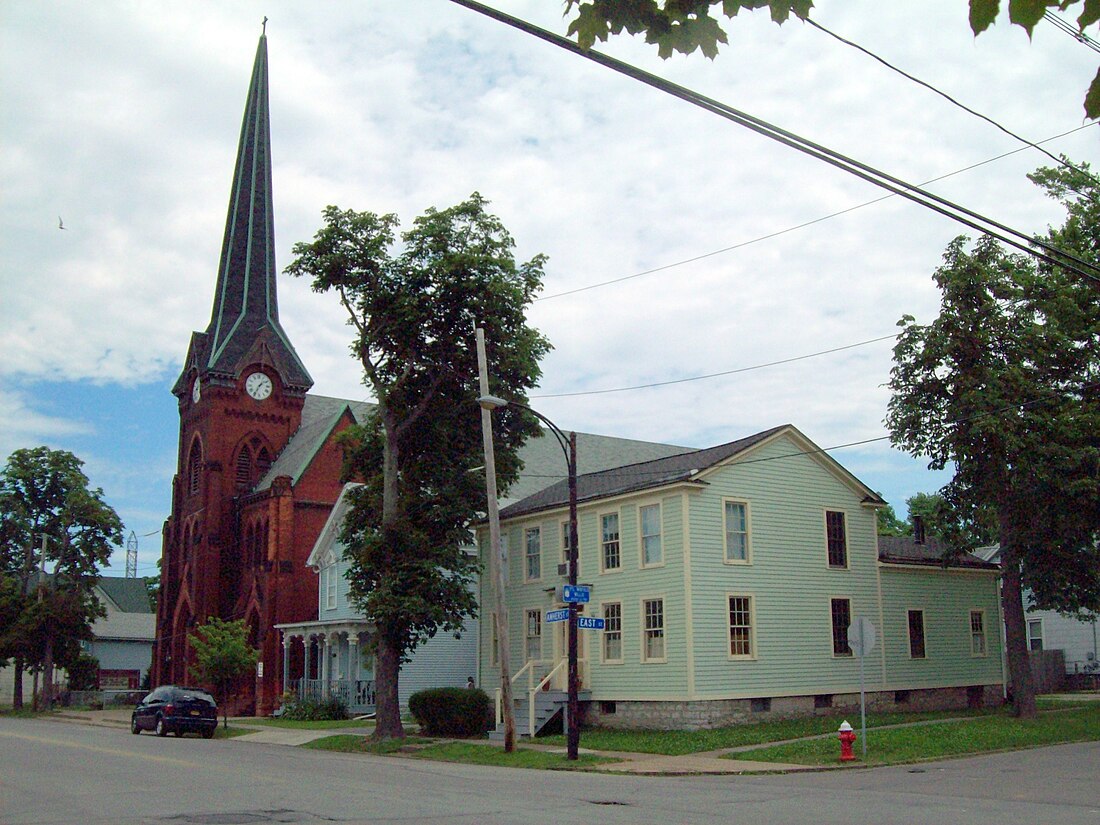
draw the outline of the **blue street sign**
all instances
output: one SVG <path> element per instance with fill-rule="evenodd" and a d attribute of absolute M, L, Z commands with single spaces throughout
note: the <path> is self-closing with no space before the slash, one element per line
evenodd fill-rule
<path fill-rule="evenodd" d="M 559 622 L 568 620 L 569 613 L 569 609 L 558 609 L 560 610 L 547 611 L 545 615 L 545 621 L 548 623 Z"/>
<path fill-rule="evenodd" d="M 601 618 L 578 616 L 577 623 L 578 628 L 588 629 L 603 630 L 605 629 L 605 620 Z"/>
<path fill-rule="evenodd" d="M 571 603 L 586 603 L 590 601 L 590 590 L 588 586 L 582 585 L 568 585 L 563 585 L 562 591 L 563 593 L 563 601 Z"/>

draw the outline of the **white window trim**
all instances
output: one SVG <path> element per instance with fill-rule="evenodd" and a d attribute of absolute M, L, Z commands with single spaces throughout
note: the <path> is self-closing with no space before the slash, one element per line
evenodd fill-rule
<path fill-rule="evenodd" d="M 907 652 L 908 658 L 912 661 L 926 661 L 931 659 L 926 615 L 927 611 L 924 607 L 907 607 L 905 611 L 905 620 Z M 919 612 L 921 617 L 921 628 L 924 651 L 924 656 L 914 656 L 912 650 L 912 641 L 911 630 L 909 622 L 909 614 L 912 612 Z"/>
<path fill-rule="evenodd" d="M 623 561 L 622 520 L 620 510 L 610 510 L 597 513 L 597 521 L 596 525 L 600 570 L 600 574 L 615 574 L 620 573 L 624 570 Z M 603 534 L 603 520 L 605 516 L 616 516 L 618 524 L 619 566 L 612 568 L 605 567 L 605 558 Z"/>
<path fill-rule="evenodd" d="M 645 664 L 662 664 L 668 662 L 669 636 L 667 618 L 667 600 L 664 594 L 641 597 L 639 601 L 640 633 L 640 663 Z M 662 620 L 661 627 L 664 653 L 664 657 L 647 658 L 646 649 L 647 632 L 645 607 L 647 602 L 660 601 L 662 608 L 661 614 Z"/>
<path fill-rule="evenodd" d="M 337 590 L 338 586 L 337 565 L 333 564 L 325 568 L 325 610 L 334 610 L 337 606 Z"/>
<path fill-rule="evenodd" d="M 835 649 L 833 637 L 833 622 L 832 605 L 833 601 L 839 600 L 848 601 L 849 623 L 855 616 L 853 609 L 851 596 L 841 595 L 830 595 L 827 599 L 826 609 L 827 627 L 829 631 L 828 636 L 828 644 L 833 659 L 850 660 L 857 658 L 854 651 L 851 650 L 851 645 L 849 640 L 849 653 L 837 653 Z"/>
<path fill-rule="evenodd" d="M 663 512 L 663 508 L 660 502 L 653 502 L 639 505 L 637 509 L 639 564 L 641 569 L 665 567 L 665 558 Z M 657 537 L 660 543 L 660 561 L 647 563 L 645 559 L 645 547 L 643 529 L 642 509 L 656 506 L 658 515 L 658 530 Z"/>
<path fill-rule="evenodd" d="M 723 525 L 722 542 L 723 563 L 731 565 L 739 565 L 744 566 L 751 565 L 753 560 L 752 547 L 752 522 L 750 504 L 745 500 L 728 497 L 722 499 L 722 521 Z M 730 559 L 728 551 L 727 539 L 728 533 L 727 513 L 726 504 L 738 504 L 744 506 L 745 514 L 746 556 L 745 560 L 737 559 Z"/>
<path fill-rule="evenodd" d="M 1033 638 L 1030 631 L 1031 625 L 1035 622 L 1039 627 L 1039 638 L 1041 645 L 1040 650 L 1047 650 L 1047 645 L 1045 635 L 1045 625 L 1044 620 L 1040 617 L 1036 617 L 1030 618 L 1025 616 L 1025 639 L 1028 652 L 1032 652 L 1031 642 Z"/>
<path fill-rule="evenodd" d="M 567 519 L 559 522 L 559 533 L 558 531 L 560 546 L 560 563 L 564 564 L 568 564 L 569 560 L 568 555 L 568 536 L 570 523 Z M 578 548 L 578 565 L 580 557 Z M 578 530 L 578 546 L 579 544 L 579 528 Z"/>
<path fill-rule="evenodd" d="M 971 653 L 971 657 L 976 658 L 985 658 L 989 656 L 989 633 L 987 617 L 987 611 L 983 608 L 970 608 L 967 613 L 967 626 L 968 636 L 970 640 Z M 983 650 L 977 653 L 974 648 L 974 632 L 972 622 L 972 615 L 976 613 L 982 616 L 982 628 Z M 927 642 L 926 644 L 926 655 L 927 653 Z"/>
<path fill-rule="evenodd" d="M 619 647 L 620 657 L 617 659 L 610 659 L 606 658 L 606 649 L 602 635 L 600 641 L 600 658 L 601 664 L 614 665 L 623 665 L 625 661 L 624 653 L 625 649 L 624 616 L 622 600 L 612 600 L 607 602 L 601 602 L 599 606 L 599 615 L 601 618 L 605 617 L 605 608 L 610 605 L 618 605 L 620 625 L 619 634 Z"/>
<path fill-rule="evenodd" d="M 542 533 L 541 526 L 525 527 L 523 530 L 523 568 L 524 582 L 538 582 L 542 580 L 543 576 L 543 568 Z M 528 544 L 531 532 L 537 534 L 538 540 L 538 559 L 539 575 L 534 577 L 529 575 L 529 562 L 532 557 L 528 551 L 529 544 Z"/>
<path fill-rule="evenodd" d="M 758 659 L 757 635 L 757 629 L 755 607 L 756 607 L 754 594 L 743 592 L 727 592 L 725 600 L 727 658 L 732 661 L 754 661 Z M 744 598 L 749 600 L 749 627 L 750 631 L 749 638 L 750 654 L 733 654 L 730 650 L 731 645 L 729 617 L 729 602 L 731 598 Z"/>
<path fill-rule="evenodd" d="M 539 609 L 525 609 L 524 614 L 524 662 L 539 662 L 543 661 L 543 630 L 542 611 Z M 532 614 L 537 615 L 539 632 L 537 637 L 539 648 L 537 658 L 533 659 L 528 657 L 528 641 L 533 637 L 528 635 L 529 622 L 529 618 Z"/>
<path fill-rule="evenodd" d="M 832 507 L 827 507 L 822 510 L 824 533 L 824 544 L 826 568 L 835 571 L 849 570 L 851 566 L 851 556 L 849 536 L 848 511 L 844 509 Z M 829 534 L 828 513 L 841 513 L 844 518 L 844 565 L 835 565 L 830 562 L 829 555 Z"/>

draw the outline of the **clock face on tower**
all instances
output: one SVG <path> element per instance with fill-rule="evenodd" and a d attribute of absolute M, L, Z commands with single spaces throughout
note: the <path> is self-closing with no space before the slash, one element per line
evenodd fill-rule
<path fill-rule="evenodd" d="M 271 395 L 273 387 L 270 377 L 261 372 L 254 372 L 247 377 L 245 384 L 245 389 L 249 396 L 256 400 L 263 400 Z"/>
<path fill-rule="evenodd" d="M 201 396 L 201 383 L 200 379 L 196 377 L 193 384 L 192 393 L 192 400 L 196 405 L 199 401 Z"/>

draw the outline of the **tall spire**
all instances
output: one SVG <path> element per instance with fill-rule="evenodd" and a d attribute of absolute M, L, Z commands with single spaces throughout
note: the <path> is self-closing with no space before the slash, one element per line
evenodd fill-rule
<path fill-rule="evenodd" d="M 200 372 L 235 379 L 250 359 L 257 358 L 277 370 L 288 388 L 305 392 L 313 382 L 279 323 L 276 284 L 268 92 L 267 35 L 260 35 L 241 131 L 222 248 L 211 320 L 206 332 L 204 363 L 197 364 Z"/>

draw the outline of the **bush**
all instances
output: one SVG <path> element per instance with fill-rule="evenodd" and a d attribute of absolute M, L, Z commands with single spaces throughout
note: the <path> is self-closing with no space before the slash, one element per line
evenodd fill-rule
<path fill-rule="evenodd" d="M 344 720 L 348 718 L 348 712 L 344 703 L 336 697 L 331 697 L 327 699 L 308 699 L 296 700 L 284 705 L 284 710 L 281 719 L 304 721 Z"/>
<path fill-rule="evenodd" d="M 425 734 L 440 736 L 476 736 L 484 734 L 488 728 L 489 712 L 489 696 L 481 689 L 457 688 L 448 687 L 419 691 L 410 697 L 409 710 Z"/>
<path fill-rule="evenodd" d="M 96 690 L 98 685 L 99 660 L 95 657 L 82 652 L 67 666 L 69 690 L 76 691 Z"/>

